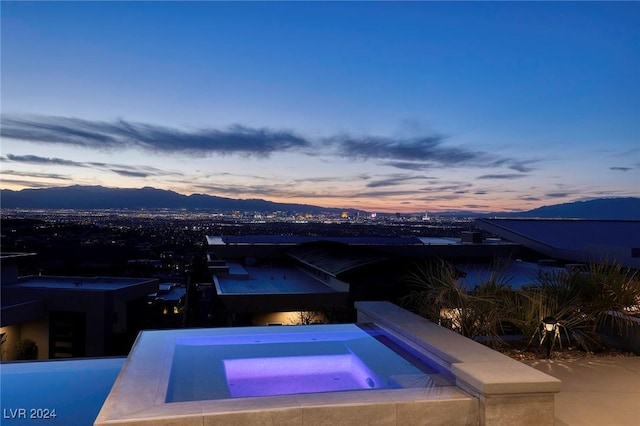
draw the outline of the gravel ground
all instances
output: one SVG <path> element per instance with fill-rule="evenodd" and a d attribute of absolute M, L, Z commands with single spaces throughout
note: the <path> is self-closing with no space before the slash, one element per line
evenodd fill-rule
<path fill-rule="evenodd" d="M 615 349 L 607 349 L 597 352 L 589 352 L 573 347 L 565 347 L 561 349 L 557 347 L 551 353 L 551 359 L 573 359 L 590 358 L 615 357 L 638 356 L 632 352 Z M 546 350 L 544 346 L 540 347 L 533 346 L 529 349 L 523 349 L 504 347 L 495 349 L 514 359 L 519 360 L 525 360 L 546 359 Z"/>

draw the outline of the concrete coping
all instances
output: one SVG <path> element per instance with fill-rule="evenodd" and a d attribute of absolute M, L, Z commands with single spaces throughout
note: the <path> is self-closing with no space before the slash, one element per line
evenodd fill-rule
<path fill-rule="evenodd" d="M 427 356 L 446 368 L 454 375 L 459 386 L 473 393 L 486 396 L 494 395 L 544 393 L 555 393 L 560 391 L 561 381 L 450 330 L 440 326 L 389 302 L 356 302 L 355 306 L 358 311 L 358 322 L 371 322 L 424 350 Z"/>

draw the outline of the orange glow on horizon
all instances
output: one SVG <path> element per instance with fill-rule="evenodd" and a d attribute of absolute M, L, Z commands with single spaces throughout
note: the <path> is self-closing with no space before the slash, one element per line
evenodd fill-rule
<path fill-rule="evenodd" d="M 171 191 L 185 195 L 200 194 L 229 198 L 242 199 L 263 199 L 270 202 L 292 204 L 303 204 L 342 210 L 351 209 L 388 214 L 397 213 L 416 213 L 427 212 L 436 214 L 451 211 L 468 211 L 476 213 L 504 213 L 530 210 L 542 206 L 543 203 L 522 202 L 521 200 L 492 200 L 491 206 L 486 205 L 485 200 L 482 200 L 482 207 L 476 206 L 469 206 L 475 203 L 480 204 L 478 200 L 470 199 L 461 200 L 456 203 L 449 200 L 444 200 L 440 203 L 436 202 L 426 202 L 421 205 L 407 203 L 401 200 L 396 201 L 390 200 L 384 202 L 377 199 L 338 197 L 265 197 L 257 194 L 239 193 L 235 196 L 224 194 L 206 193 L 185 187 L 176 187 L 158 184 L 154 188 Z M 48 188 L 47 183 L 34 181 L 32 185 L 27 185 L 32 182 L 17 183 L 2 181 L 0 184 L 1 190 L 14 190 Z M 116 186 L 113 181 L 108 185 L 97 182 L 93 183 L 83 182 L 71 182 L 66 185 L 54 185 L 58 187 L 77 185 L 100 185 L 111 188 L 139 189 L 147 185 L 128 185 Z M 566 203 L 574 200 L 565 200 Z"/>

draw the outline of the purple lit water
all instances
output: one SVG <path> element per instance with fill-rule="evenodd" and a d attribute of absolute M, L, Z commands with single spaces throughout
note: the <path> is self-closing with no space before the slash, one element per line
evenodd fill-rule
<path fill-rule="evenodd" d="M 388 335 L 382 338 L 362 329 L 355 325 L 341 325 L 278 327 L 256 327 L 224 332 L 177 339 L 174 351 L 170 377 L 165 402 L 174 402 L 309 393 L 441 385 L 429 379 L 429 375 L 439 375 L 440 371 L 415 355 L 406 354 Z"/>
<path fill-rule="evenodd" d="M 375 383 L 371 377 L 375 374 L 367 367 L 353 354 L 335 355 L 267 358 L 248 358 L 223 361 L 230 393 L 232 398 L 259 396 L 336 391 L 375 388 Z"/>

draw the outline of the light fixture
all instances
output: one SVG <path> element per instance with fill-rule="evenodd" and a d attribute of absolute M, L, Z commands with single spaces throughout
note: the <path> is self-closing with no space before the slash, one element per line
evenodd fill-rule
<path fill-rule="evenodd" d="M 554 317 L 548 316 L 542 319 L 545 329 L 548 332 L 554 332 L 556 328 L 557 322 L 557 321 Z"/>
<path fill-rule="evenodd" d="M 546 332 L 546 336 L 545 337 L 547 341 L 546 347 L 547 351 L 547 359 L 551 358 L 551 354 L 552 342 L 555 337 L 555 333 L 557 325 L 557 322 L 556 318 L 549 316 L 542 318 L 543 325 Z"/>

